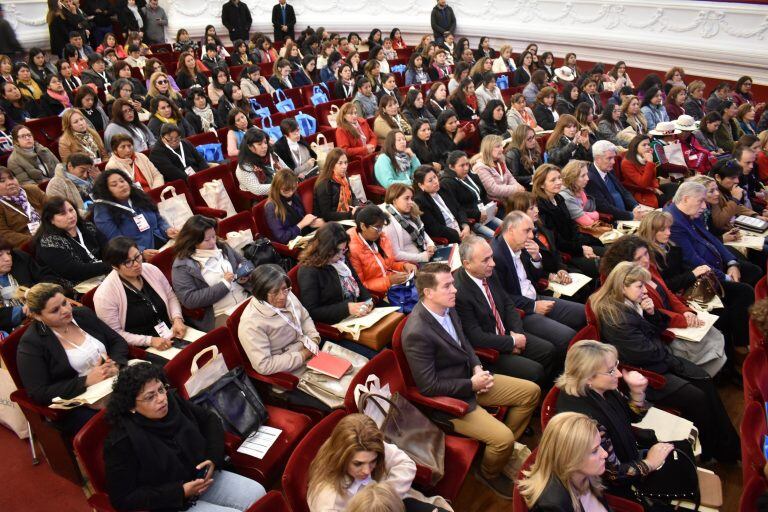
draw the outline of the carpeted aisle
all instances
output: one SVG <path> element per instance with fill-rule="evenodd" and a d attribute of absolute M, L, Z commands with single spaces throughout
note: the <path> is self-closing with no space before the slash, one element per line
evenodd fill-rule
<path fill-rule="evenodd" d="M 32 466 L 28 440 L 20 440 L 13 432 L 0 425 L 0 452 L 2 459 L 0 466 L 0 512 L 49 512 L 53 511 L 84 512 L 90 511 L 83 491 L 72 483 L 54 474 L 43 458 L 38 466 Z M 38 457 L 42 456 L 38 450 Z"/>

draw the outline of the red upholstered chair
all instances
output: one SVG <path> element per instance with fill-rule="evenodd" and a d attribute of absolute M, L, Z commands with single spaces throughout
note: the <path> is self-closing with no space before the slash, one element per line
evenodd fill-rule
<path fill-rule="evenodd" d="M 297 189 L 297 193 L 302 202 L 302 204 L 306 213 L 313 213 L 314 189 L 317 178 L 315 175 L 314 177 L 300 182 Z"/>
<path fill-rule="evenodd" d="M 318 129 L 320 128 L 333 130 L 330 125 L 328 121 L 328 115 L 331 110 L 331 106 L 335 105 L 339 108 L 345 103 L 345 99 L 339 99 L 324 103 L 316 106 L 317 121 Z M 328 139 L 329 143 L 332 140 Z"/>
<path fill-rule="evenodd" d="M 200 203 L 196 202 L 186 182 L 182 180 L 174 180 L 164 185 L 148 191 L 148 194 L 155 203 L 159 203 L 164 189 L 169 186 L 174 188 L 176 194 L 185 196 L 188 204 L 194 214 L 202 215 L 215 218 L 224 218 L 227 213 L 223 210 L 207 207 L 204 202 Z"/>
<path fill-rule="evenodd" d="M 522 496 L 519 491 L 517 484 L 513 485 L 513 500 L 512 509 L 516 512 L 528 512 L 528 508 Z M 518 480 L 523 477 L 522 472 L 530 469 L 535 460 L 537 451 L 535 448 L 524 462 L 518 475 Z"/>
<path fill-rule="evenodd" d="M 739 504 L 739 512 L 753 512 L 757 510 L 756 503 L 757 499 L 765 493 L 768 489 L 768 485 L 762 475 L 753 474 L 747 482 L 744 485 Z"/>
<path fill-rule="evenodd" d="M 205 144 L 211 144 L 220 143 L 219 139 L 216 133 L 208 131 L 202 133 L 188 136 L 186 139 L 189 142 L 194 146 L 197 146 Z"/>
<path fill-rule="evenodd" d="M 543 431 L 553 416 L 557 413 L 556 409 L 556 405 L 560 390 L 558 387 L 553 386 L 547 394 L 542 403 L 541 408 L 541 427 Z"/>
<path fill-rule="evenodd" d="M 479 449 L 479 444 L 476 440 L 452 435 L 445 435 L 445 474 L 434 487 L 430 485 L 432 475 L 430 469 L 417 464 L 417 473 L 414 481 L 421 487 L 430 489 L 430 493 L 442 496 L 448 500 L 455 499 Z M 358 412 L 357 406 L 354 401 L 354 389 L 357 384 L 364 384 L 369 375 L 375 375 L 379 377 L 382 386 L 388 384 L 392 393 L 403 393 L 405 386 L 405 382 L 393 350 L 385 349 L 378 354 L 365 365 L 352 380 L 345 399 L 345 408 L 348 413 Z"/>
<path fill-rule="evenodd" d="M 749 346 L 751 350 L 765 346 L 766 342 L 764 334 L 761 332 L 752 318 L 749 318 Z"/>
<path fill-rule="evenodd" d="M 172 267 L 175 256 L 172 246 L 159 252 L 151 259 L 151 264 L 159 268 L 170 284 L 172 281 Z M 190 318 L 198 320 L 203 318 L 204 314 L 204 310 L 201 308 L 191 309 L 182 305 L 182 310 L 184 318 Z"/>
<path fill-rule="evenodd" d="M 219 237 L 226 239 L 227 232 L 242 231 L 248 229 L 250 229 L 254 238 L 258 235 L 259 231 L 257 227 L 250 211 L 244 211 L 223 219 L 219 221 L 216 230 Z"/>
<path fill-rule="evenodd" d="M 225 440 L 227 451 L 237 472 L 263 483 L 266 487 L 278 477 L 289 455 L 299 441 L 310 428 L 311 419 L 302 414 L 266 404 L 266 408 L 269 416 L 266 425 L 282 430 L 276 442 L 262 459 L 257 459 L 235 451 L 243 440 L 237 436 L 226 433 Z M 170 383 L 177 389 L 180 396 L 188 398 L 184 385 L 190 375 L 190 368 L 193 358 L 204 349 L 215 345 L 223 356 L 229 369 L 244 365 L 237 347 L 227 327 L 220 327 L 208 333 L 184 349 L 164 367 Z M 207 360 L 200 360 L 200 364 L 204 364 Z"/>
<path fill-rule="evenodd" d="M 299 249 L 290 250 L 288 246 L 279 242 L 275 241 L 274 236 L 266 220 L 265 214 L 266 198 L 256 204 L 251 211 L 254 222 L 259 233 L 269 239 L 277 251 L 281 254 L 297 260 L 300 252 Z"/>
<path fill-rule="evenodd" d="M 39 405 L 32 401 L 24 387 L 19 374 L 16 355 L 19 343 L 29 325 L 17 329 L 8 336 L 0 341 L 0 355 L 17 389 L 10 394 L 11 401 L 17 403 L 28 423 L 30 431 L 30 444 L 33 465 L 39 464 L 33 443 L 38 443 L 44 452 L 46 459 L 54 472 L 79 486 L 83 484 L 81 475 L 71 445 L 71 440 L 54 427 L 51 422 L 61 419 L 66 412 Z"/>
<path fill-rule="evenodd" d="M 57 116 L 49 116 L 30 120 L 24 123 L 34 136 L 35 141 L 47 147 L 57 141 L 63 132 L 61 118 Z"/>
<path fill-rule="evenodd" d="M 755 348 L 750 349 L 749 353 L 743 363 L 743 376 L 744 394 L 745 404 L 753 400 L 764 403 L 768 400 L 768 358 L 764 347 L 760 346 Z"/>
<path fill-rule="evenodd" d="M 282 494 L 278 491 L 273 490 L 269 492 L 257 502 L 247 509 L 246 512 L 291 512 L 291 511 Z"/>
<path fill-rule="evenodd" d="M 742 460 L 743 482 L 748 481 L 750 476 L 755 473 L 762 474 L 766 461 L 763 451 L 763 440 L 768 431 L 766 424 L 766 414 L 764 404 L 756 401 L 752 401 L 747 404 L 744 410 L 744 414 L 740 428 Z"/>
<path fill-rule="evenodd" d="M 366 194 L 370 195 L 369 200 L 378 203 L 383 202 L 386 189 L 379 184 L 374 173 L 375 160 L 383 153 L 372 153 L 365 156 L 361 157 L 361 166 L 362 174 L 361 174 Z"/>
<path fill-rule="evenodd" d="M 80 298 L 80 302 L 83 306 L 95 311 L 94 297 L 95 293 L 98 288 L 98 285 L 85 294 Z"/>
<path fill-rule="evenodd" d="M 755 293 L 755 300 L 757 301 L 768 297 L 768 285 L 767 276 L 763 276 L 756 284 L 754 289 Z"/>
<path fill-rule="evenodd" d="M 342 339 L 342 333 L 329 324 L 327 324 L 315 321 L 315 326 L 323 339 L 339 340 Z M 287 275 L 291 281 L 292 293 L 301 301 L 301 292 L 298 280 L 298 274 L 299 264 L 290 269 Z"/>

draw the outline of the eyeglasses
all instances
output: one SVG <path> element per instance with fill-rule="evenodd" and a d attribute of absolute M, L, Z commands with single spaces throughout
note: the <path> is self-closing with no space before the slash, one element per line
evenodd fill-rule
<path fill-rule="evenodd" d="M 150 403 L 155 401 L 161 396 L 166 396 L 171 386 L 164 384 L 161 388 L 154 392 L 147 393 L 143 398 L 137 398 L 135 402 L 145 402 Z"/>
<path fill-rule="evenodd" d="M 143 260 L 143 256 L 140 252 L 136 257 L 132 258 L 128 258 L 120 264 L 127 267 L 133 266 L 135 264 L 141 264 Z"/>
<path fill-rule="evenodd" d="M 170 83 L 167 81 L 169 80 L 157 80 L 156 83 L 158 85 L 162 85 Z"/>
<path fill-rule="evenodd" d="M 619 362 L 617 361 L 616 365 L 611 369 L 607 372 L 597 372 L 597 375 L 605 375 L 613 377 L 619 373 L 620 373 L 619 366 Z"/>
<path fill-rule="evenodd" d="M 283 296 L 288 296 L 292 289 L 292 288 L 293 287 L 289 286 L 288 287 L 281 289 L 275 291 L 275 290 L 268 292 L 272 295 L 277 296 L 285 295 Z"/>
<path fill-rule="evenodd" d="M 377 226 L 371 225 L 366 227 L 370 228 L 368 229 L 372 229 L 374 230 L 378 233 L 380 233 L 383 231 L 384 227 L 385 226 Z"/>
<path fill-rule="evenodd" d="M 179 137 L 167 137 L 167 136 L 163 139 L 169 144 L 175 144 L 180 142 L 181 138 Z"/>
<path fill-rule="evenodd" d="M 30 139 L 34 138 L 33 134 L 29 133 L 24 133 L 22 134 L 18 134 L 18 139 Z"/>

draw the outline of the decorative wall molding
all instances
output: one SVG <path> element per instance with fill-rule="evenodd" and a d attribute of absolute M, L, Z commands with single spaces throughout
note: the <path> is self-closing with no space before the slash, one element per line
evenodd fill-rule
<path fill-rule="evenodd" d="M 581 59 L 608 62 L 623 59 L 631 66 L 658 68 L 681 62 L 689 73 L 734 79 L 745 73 L 752 75 L 755 81 L 768 84 L 768 69 L 765 49 L 768 38 L 768 5 L 684 0 L 449 0 L 458 17 L 458 34 L 469 37 L 474 47 L 480 35 L 489 35 L 495 48 L 509 42 L 518 51 L 530 41 L 537 41 L 541 50 L 549 50 L 560 56 L 569 51 L 576 51 Z M 308 25 L 341 32 L 358 31 L 364 39 L 370 27 L 376 26 L 388 31 L 393 26 L 399 27 L 408 42 L 417 41 L 420 35 L 431 32 L 429 18 L 434 2 L 429 0 L 290 0 L 297 10 L 298 31 Z M 208 23 L 216 26 L 220 34 L 226 36 L 226 31 L 220 21 L 221 6 L 227 0 L 159 0 L 169 15 L 168 37 L 172 36 L 179 28 L 185 28 L 195 37 L 199 37 Z M 6 16 L 25 46 L 47 45 L 46 4 L 41 0 L 19 0 L 5 3 Z M 241 0 L 250 6 L 254 21 L 253 29 L 271 33 L 270 17 L 273 0 Z"/>

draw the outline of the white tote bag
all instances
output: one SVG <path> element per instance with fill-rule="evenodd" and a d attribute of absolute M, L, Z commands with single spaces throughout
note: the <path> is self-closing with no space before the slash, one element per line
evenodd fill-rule
<path fill-rule="evenodd" d="M 210 208 L 214 208 L 226 211 L 228 217 L 235 215 L 237 213 L 231 200 L 221 179 L 215 179 L 211 181 L 204 183 L 202 188 L 200 189 L 200 193 L 206 203 Z"/>
<path fill-rule="evenodd" d="M 14 432 L 19 438 L 23 439 L 29 437 L 28 428 L 28 423 L 17 403 L 11 401 L 10 396 L 17 389 L 8 371 L 4 368 L 0 368 L 0 425 L 4 425 Z"/>
<path fill-rule="evenodd" d="M 243 255 L 243 248 L 254 241 L 252 233 L 250 229 L 245 230 L 229 232 L 226 235 L 226 243 L 233 249 L 241 255 Z"/>
<path fill-rule="evenodd" d="M 215 345 L 206 348 L 197 354 L 194 358 L 191 364 L 191 375 L 185 383 L 185 388 L 190 398 L 195 396 L 205 389 L 219 380 L 224 375 L 229 372 L 223 355 L 219 353 L 218 349 Z M 208 353 L 212 353 L 211 359 L 202 367 L 198 367 L 198 361 L 203 355 Z"/>
<path fill-rule="evenodd" d="M 173 186 L 167 186 L 162 191 L 160 195 L 160 201 L 157 206 L 160 214 L 173 228 L 181 229 L 187 220 L 193 216 L 193 213 L 184 194 L 179 195 Z M 170 192 L 170 196 L 166 198 L 167 192 Z"/>
<path fill-rule="evenodd" d="M 367 202 L 367 199 L 361 176 L 356 174 L 348 175 L 348 179 L 350 186 L 351 190 L 357 199 L 362 202 Z"/>
<path fill-rule="evenodd" d="M 321 133 L 317 135 L 315 142 L 311 143 L 310 148 L 315 152 L 317 156 L 316 161 L 319 169 L 323 167 L 328 153 L 334 148 L 334 144 L 328 142 L 325 136 Z"/>
<path fill-rule="evenodd" d="M 682 148 L 680 143 L 673 143 L 662 146 L 665 155 L 669 164 L 672 164 L 683 167 L 686 167 L 686 163 L 685 158 L 683 154 Z"/>
<path fill-rule="evenodd" d="M 391 391 L 388 383 L 383 386 L 381 386 L 379 377 L 373 374 L 367 377 L 365 384 L 359 384 L 355 387 L 354 392 L 355 403 L 359 411 L 374 420 L 379 428 L 383 425 L 385 418 L 385 414 L 389 412 L 390 403 L 384 400 L 377 399 L 377 397 L 370 397 L 370 401 L 366 402 L 365 407 L 361 410 L 360 406 L 363 395 L 368 394 L 380 395 L 386 398 L 391 398 Z M 379 406 L 373 403 L 374 400 Z"/>
<path fill-rule="evenodd" d="M 332 105 L 328 114 L 327 119 L 328 125 L 333 128 L 337 128 L 337 116 L 340 109 L 337 105 Z"/>

